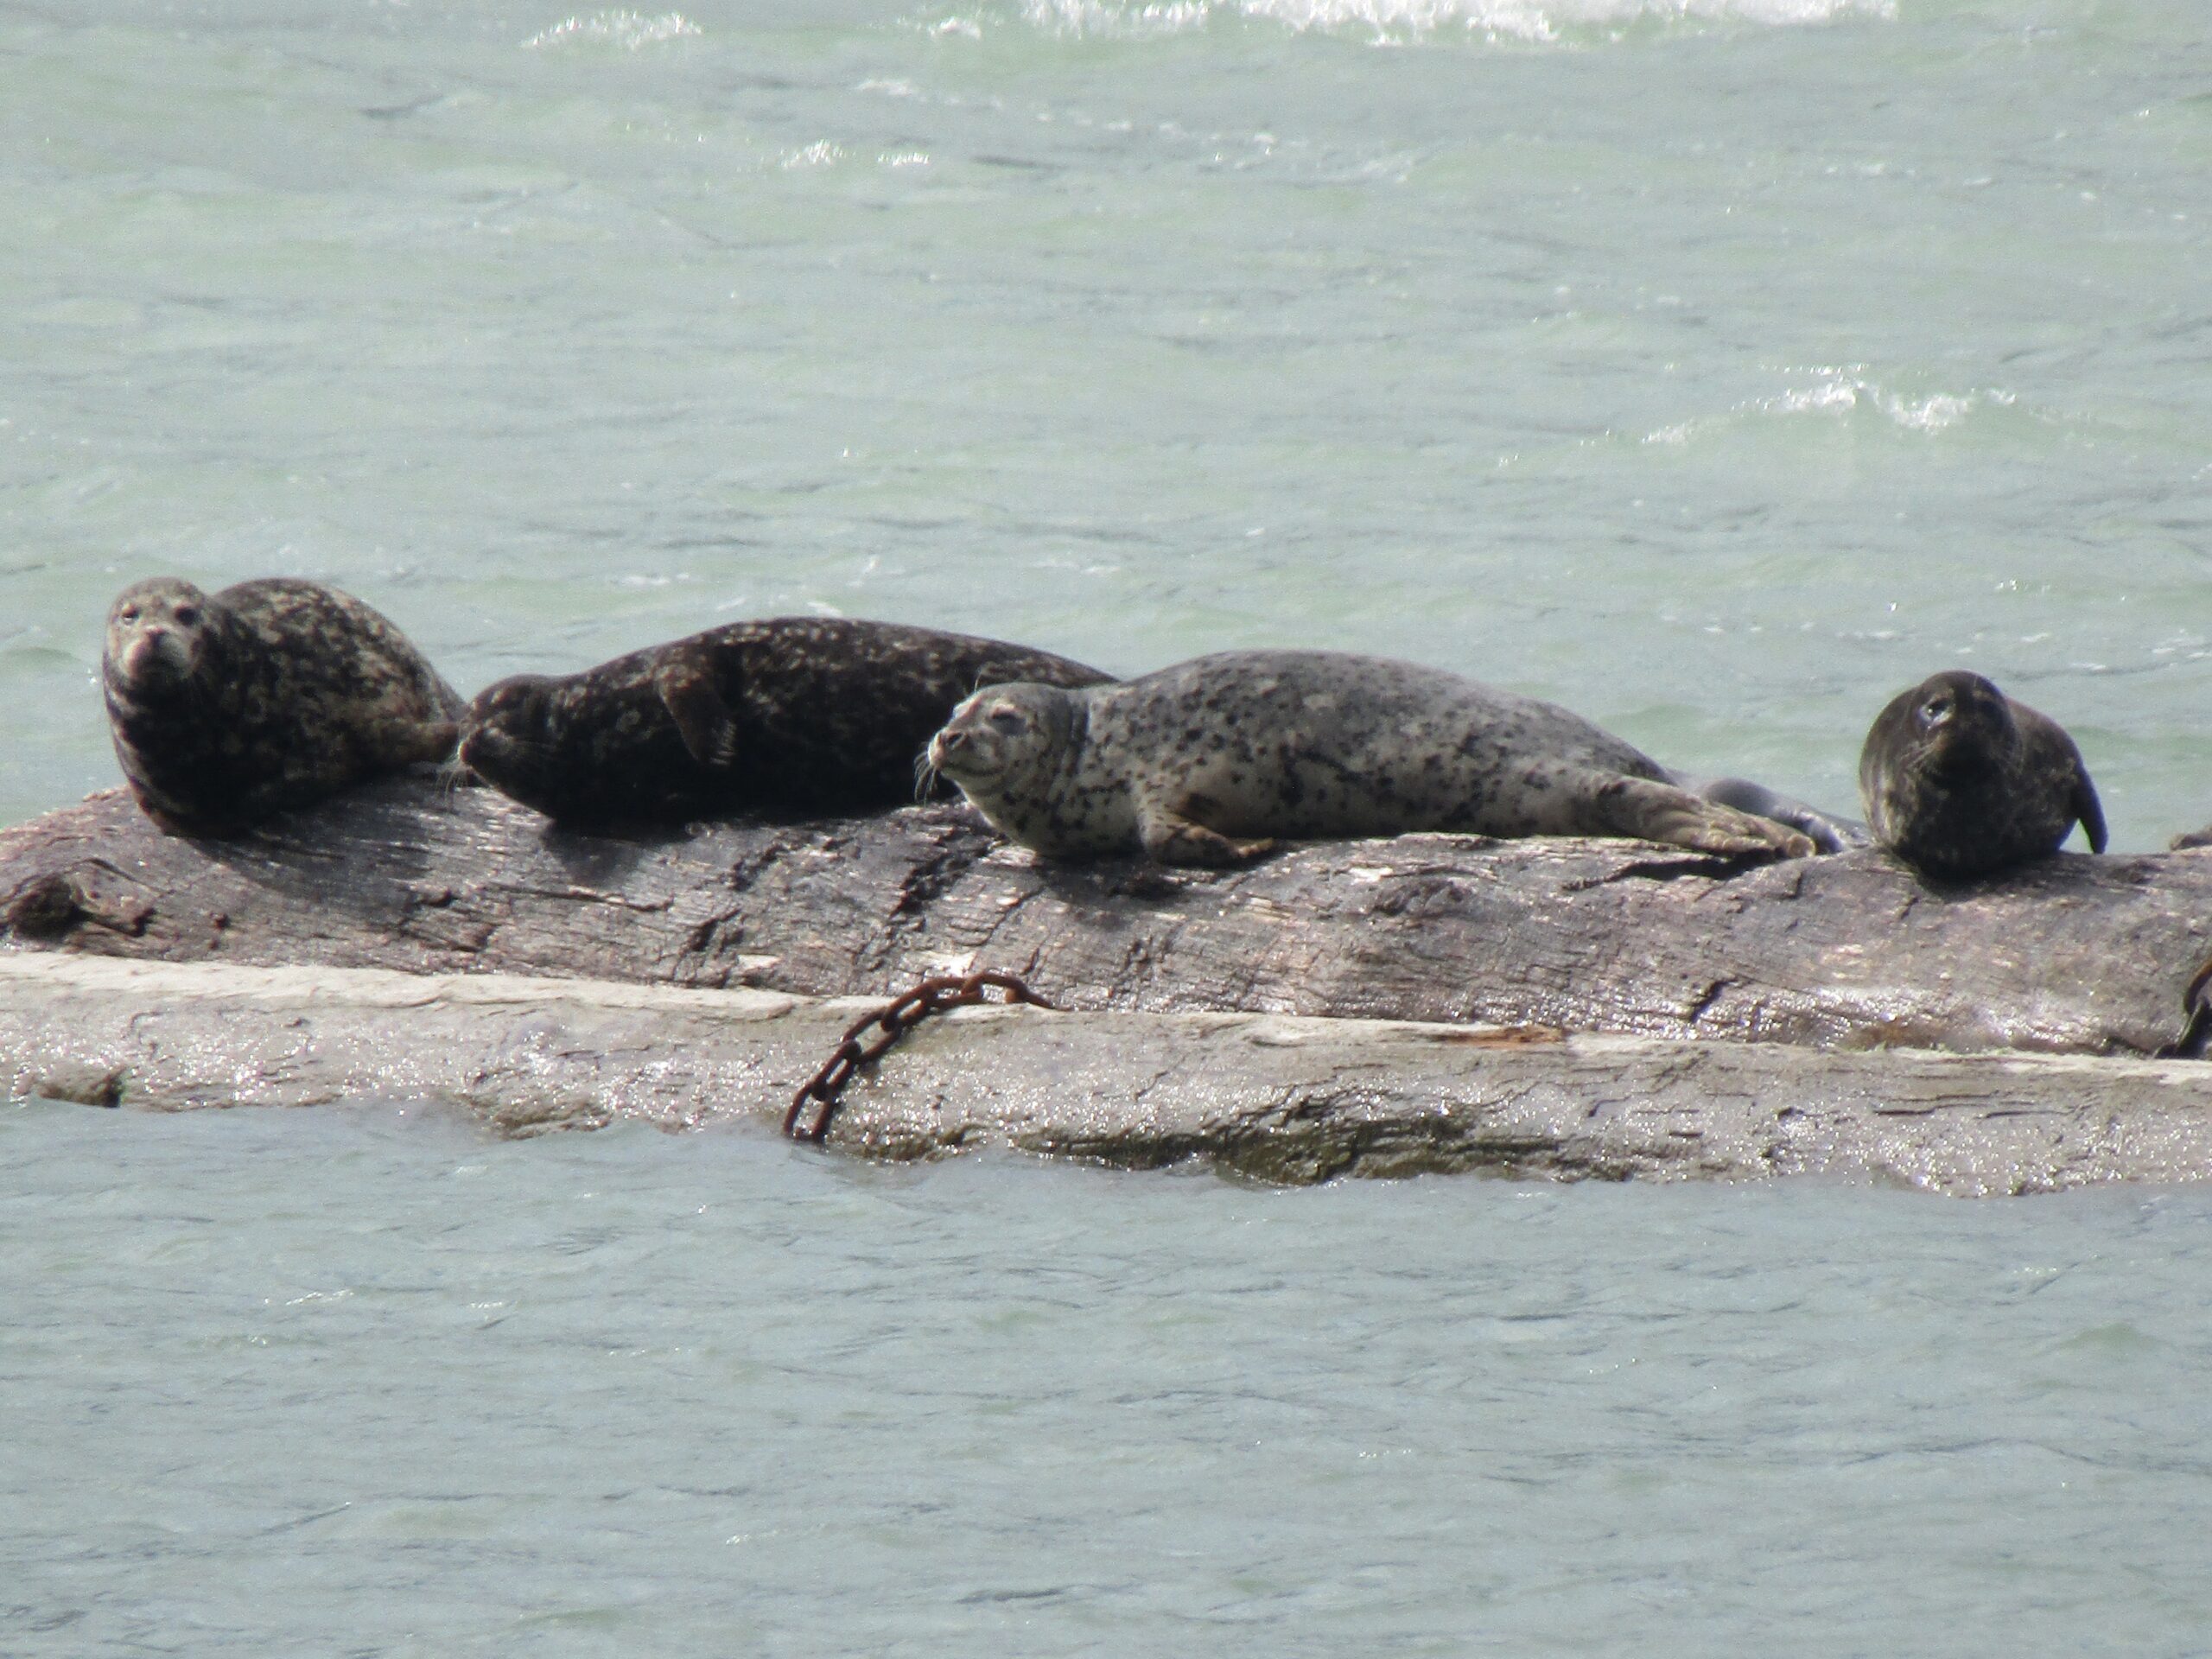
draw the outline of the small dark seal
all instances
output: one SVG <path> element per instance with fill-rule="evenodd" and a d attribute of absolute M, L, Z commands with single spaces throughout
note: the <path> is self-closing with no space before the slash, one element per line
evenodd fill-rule
<path fill-rule="evenodd" d="M 1564 835 L 1637 837 L 1722 855 L 1806 855 L 1815 849 L 1806 833 L 1691 792 L 1656 761 L 1571 711 L 1436 670 L 1384 658 L 1313 651 L 1246 651 L 1202 657 L 1125 683 L 1077 690 L 1022 684 L 993 686 L 968 699 L 931 745 L 930 758 L 1005 835 L 1049 858 L 1078 858 L 1142 850 L 1163 864 L 1231 866 L 1266 853 L 1275 839 L 1376 836 L 1427 830 L 1514 836 Z"/>
<path fill-rule="evenodd" d="M 1874 721 L 1861 754 L 1860 786 L 1864 808 L 1878 842 L 1923 873 L 1942 879 L 1965 879 L 1996 872 L 2056 853 L 2078 820 L 2094 853 L 2106 849 L 2107 830 L 2099 799 L 2077 747 L 2058 723 L 2004 695 L 1992 682 L 1978 674 L 1955 670 L 1938 674 L 1892 699 Z"/>
<path fill-rule="evenodd" d="M 306 805 L 376 773 L 449 757 L 457 738 L 461 701 L 395 626 L 360 601 L 316 582 L 280 577 L 248 581 L 209 595 L 181 579 L 158 578 L 134 584 L 117 598 L 107 618 L 103 668 L 105 697 L 121 770 L 143 810 L 169 834 L 234 835 L 283 810 Z"/>
<path fill-rule="evenodd" d="M 794 817 L 887 809 L 914 800 L 921 749 L 957 703 L 978 685 L 1016 678 L 1071 687 L 1100 683 L 1111 677 L 1063 658 L 995 640 L 881 622 L 831 618 L 783 618 L 732 623 L 562 677 L 522 676 L 501 681 L 478 695 L 465 717 L 461 758 L 501 792 L 563 823 L 592 825 L 671 823 L 748 811 Z"/>

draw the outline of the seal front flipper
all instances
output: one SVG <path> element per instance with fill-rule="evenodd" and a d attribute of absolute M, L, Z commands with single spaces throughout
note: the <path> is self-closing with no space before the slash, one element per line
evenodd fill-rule
<path fill-rule="evenodd" d="M 1147 855 L 1160 864 L 1208 868 L 1234 868 L 1260 857 L 1274 849 L 1274 839 L 1236 840 L 1206 827 L 1187 814 L 1202 811 L 1209 803 L 1194 798 L 1180 804 L 1180 810 L 1149 803 L 1139 805 L 1138 830 Z"/>
<path fill-rule="evenodd" d="M 710 664 L 696 654 L 672 650 L 652 671 L 655 689 L 673 718 L 687 750 L 701 766 L 719 771 L 734 765 L 739 750 L 736 721 L 716 685 Z"/>
<path fill-rule="evenodd" d="M 1596 781 L 1588 792 L 1592 821 L 1586 827 L 1588 833 L 1625 836 L 1720 855 L 1771 855 L 1797 858 L 1812 855 L 1815 846 L 1808 836 L 1780 823 L 1718 804 L 1674 785 L 1645 779 L 1623 776 Z"/>

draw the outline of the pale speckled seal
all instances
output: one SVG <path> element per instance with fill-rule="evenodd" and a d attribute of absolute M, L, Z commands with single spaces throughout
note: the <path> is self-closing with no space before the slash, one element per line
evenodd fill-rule
<path fill-rule="evenodd" d="M 916 766 L 924 745 L 962 698 L 981 684 L 1014 677 L 1077 687 L 1111 677 L 1061 657 L 990 639 L 882 622 L 809 616 L 737 622 L 631 654 L 567 677 L 521 676 L 499 682 L 478 695 L 464 720 L 462 760 L 501 792 L 563 823 L 592 825 L 671 823 L 747 811 L 791 816 L 886 809 L 916 798 Z"/>
<path fill-rule="evenodd" d="M 1143 850 L 1161 863 L 1226 866 L 1261 855 L 1275 839 L 1373 836 L 1433 830 L 1495 836 L 1573 835 L 1639 837 L 1719 855 L 1808 855 L 1815 843 L 1799 830 L 1691 794 L 1650 758 L 1568 710 L 1433 669 L 1384 658 L 1312 651 L 1243 651 L 1202 657 L 1122 684 L 1079 690 L 1022 684 L 991 686 L 967 700 L 931 745 L 930 758 L 1005 835 L 1052 859 Z"/>
<path fill-rule="evenodd" d="M 1925 874 L 1944 879 L 1965 879 L 1998 871 L 2056 853 L 2078 820 L 2095 853 L 2105 850 L 2107 833 L 2097 794 L 2075 743 L 2055 721 L 2006 696 L 1986 678 L 1964 671 L 1942 672 L 1893 698 L 1874 721 L 1862 751 L 1859 788 L 1877 842 Z"/>
<path fill-rule="evenodd" d="M 461 702 L 396 626 L 359 600 L 313 582 L 277 577 L 245 582 L 210 595 L 180 578 L 155 578 L 127 588 L 112 604 L 105 628 L 102 683 L 117 754 L 128 784 L 145 812 L 169 833 L 235 834 L 283 810 L 305 805 L 374 774 L 451 755 Z"/>

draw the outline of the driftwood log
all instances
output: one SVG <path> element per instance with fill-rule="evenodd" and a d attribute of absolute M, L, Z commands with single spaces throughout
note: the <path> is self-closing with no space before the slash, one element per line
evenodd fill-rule
<path fill-rule="evenodd" d="M 1795 1046 L 1275 1015 L 1052 1013 L 967 1007 L 929 1022 L 845 1094 L 830 1144 L 896 1159 L 996 1146 L 1140 1169 L 1198 1161 L 1246 1178 L 1288 1182 L 1465 1169 L 1556 1179 L 1757 1179 L 1797 1174 L 1892 1182 L 1962 1196 L 2024 1193 L 2107 1181 L 2197 1179 L 2212 1168 L 2212 1084 L 2202 1062 L 1899 1051 L 1835 1053 Z M 804 1077 L 870 1001 L 484 976 L 412 976 L 372 969 L 179 966 L 46 953 L 0 953 L 0 1075 L 14 1095 L 162 1109 L 241 1104 L 297 1106 L 374 1097 L 461 1108 L 506 1135 L 632 1121 L 683 1129 L 741 1119 L 774 1123 Z"/>
<path fill-rule="evenodd" d="M 1809 1044 L 2159 1055 L 2185 1040 L 2189 988 L 2212 950 L 2212 854 L 2058 857 L 1996 880 L 1935 889 L 1875 852 L 1750 867 L 1630 842 L 1429 836 L 1306 845 L 1235 873 L 1164 871 L 1133 862 L 1052 867 L 1007 844 L 963 807 L 913 808 L 874 819 L 790 824 L 732 823 L 647 842 L 569 835 L 486 789 L 438 791 L 405 779 L 363 791 L 242 841 L 164 837 L 118 791 L 0 833 L 0 922 L 18 944 L 155 960 L 550 976 L 699 988 L 750 987 L 811 996 L 887 995 L 925 975 L 987 966 L 1015 973 L 1063 1007 L 1552 1025 L 1567 1030 Z"/>
<path fill-rule="evenodd" d="M 86 1096 L 72 1068 L 137 1080 L 116 1096 L 155 1105 L 292 1096 L 262 1026 L 207 1024 L 201 980 L 92 990 L 55 975 L 90 959 L 506 979 L 493 1001 L 597 1007 L 626 986 L 766 993 L 796 1000 L 743 1062 L 686 1058 L 690 1027 L 663 1005 L 579 1025 L 563 1070 L 499 1070 L 512 1035 L 479 1032 L 463 1045 L 498 1089 L 423 1072 L 420 1021 L 331 1038 L 349 1058 L 306 1091 L 463 1101 L 498 1122 L 696 1120 L 709 1100 L 744 1114 L 779 1112 L 853 1012 L 820 999 L 887 997 L 930 974 L 998 968 L 1089 1020 L 1041 1014 L 958 1016 L 962 1043 L 921 1033 L 855 1090 L 833 1141 L 905 1155 L 991 1140 L 1140 1165 L 1195 1156 L 1277 1178 L 1481 1164 L 1532 1173 L 1879 1173 L 1950 1191 L 2022 1191 L 2098 1179 L 2212 1175 L 2212 1069 L 2191 1058 L 2207 1022 L 2189 1006 L 2212 944 L 2212 855 L 2062 856 L 2001 880 L 1937 889 L 1876 853 L 1750 867 L 1626 842 L 1421 837 L 1306 845 L 1240 872 L 1164 872 L 1135 862 L 1054 868 L 1007 846 L 964 809 L 929 806 L 857 822 L 716 824 L 647 841 L 569 835 L 492 792 L 396 779 L 232 842 L 162 837 L 117 792 L 0 834 L 0 912 L 14 973 L 0 1051 L 17 1090 Z M 200 1019 L 160 1052 L 202 1055 L 201 1071 L 174 1078 L 130 1040 L 169 1019 Z M 54 1008 L 121 1020 L 103 1058 L 69 1051 Z M 1393 1025 L 1549 1029 L 1560 1041 L 1411 1034 Z M 1254 1015 L 1306 1020 L 1295 1042 L 1252 1035 Z"/>

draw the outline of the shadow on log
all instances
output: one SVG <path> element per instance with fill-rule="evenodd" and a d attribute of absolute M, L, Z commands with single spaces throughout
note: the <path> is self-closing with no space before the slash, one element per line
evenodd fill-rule
<path fill-rule="evenodd" d="M 913 808 L 874 819 L 794 824 L 733 823 L 641 842 L 566 834 L 486 789 L 439 792 L 418 779 L 388 780 L 236 842 L 165 838 L 117 791 L 0 834 L 0 892 L 17 945 L 153 960 L 563 976 L 691 988 L 747 987 L 810 997 L 885 996 L 925 976 L 986 966 L 1014 973 L 1065 1009 L 1227 1012 L 1559 1027 L 1573 1032 L 1820 1045 L 2156 1055 L 2185 1039 L 2184 995 L 2212 948 L 2212 855 L 2060 856 L 1997 880 L 1936 889 L 1872 852 L 1749 868 L 1633 842 L 1429 836 L 1306 845 L 1240 872 L 1170 872 L 1127 861 L 1075 868 L 1041 865 L 958 807 Z"/>

